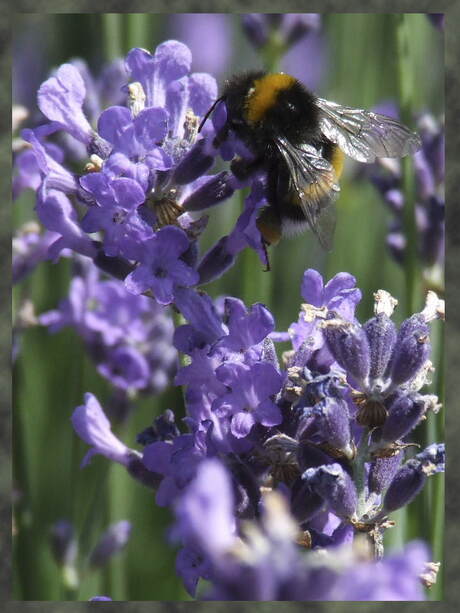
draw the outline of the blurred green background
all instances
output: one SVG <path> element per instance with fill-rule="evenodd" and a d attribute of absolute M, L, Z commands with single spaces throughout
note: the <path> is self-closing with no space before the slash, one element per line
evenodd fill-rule
<path fill-rule="evenodd" d="M 15 600 L 86 600 L 96 594 L 108 594 L 115 600 L 189 600 L 174 570 L 175 553 L 166 540 L 171 517 L 168 511 L 156 507 L 153 494 L 130 479 L 123 468 L 97 456 L 86 470 L 78 469 L 87 447 L 74 435 L 68 418 L 87 390 L 95 394 L 103 405 L 110 395 L 109 385 L 96 373 L 79 337 L 70 329 L 50 336 L 45 329 L 33 328 L 23 334 L 21 352 L 14 371 L 14 447 L 16 512 L 15 517 Z M 264 273 L 254 252 L 243 253 L 232 270 L 204 289 L 212 296 L 232 295 L 244 298 L 248 304 L 261 300 L 274 312 L 278 330 L 285 330 L 297 317 L 300 301 L 300 282 L 305 268 L 317 268 L 328 279 L 341 270 L 353 273 L 364 297 L 356 313 L 361 322 L 372 315 L 372 293 L 383 287 L 400 300 L 394 319 L 398 322 L 424 303 L 419 269 L 413 266 L 409 274 L 394 262 L 384 246 L 389 213 L 369 180 L 357 177 L 357 165 L 348 159 L 341 185 L 335 246 L 332 252 L 326 255 L 308 233 L 282 242 L 271 253 L 272 272 Z M 323 16 L 319 47 L 305 54 L 305 84 L 313 74 L 318 95 L 347 105 L 367 108 L 386 100 L 405 101 L 405 112 L 443 114 L 444 69 L 442 36 L 423 15 L 348 14 L 330 14 Z M 105 61 L 122 56 L 134 45 L 152 50 L 161 42 L 175 36 L 194 48 L 193 28 L 180 28 L 173 15 L 90 14 L 58 15 L 22 14 L 15 17 L 13 48 L 13 101 L 32 109 L 34 92 L 53 68 L 73 57 L 82 57 L 96 75 Z M 132 536 L 126 550 L 101 571 L 83 574 L 78 592 L 67 590 L 49 548 L 49 528 L 60 518 L 69 519 L 76 524 L 83 558 L 109 523 L 128 518 L 133 524 Z M 398 526 L 387 532 L 387 550 L 419 537 L 431 544 L 434 560 L 443 560 L 442 545 L 444 516 L 443 479 L 440 474 L 430 479 L 423 493 L 406 509 L 393 514 Z M 14 309 L 27 297 L 33 300 L 37 314 L 55 307 L 68 291 L 70 263 L 43 264 L 14 290 Z M 243 34 L 238 15 L 223 15 L 228 33 L 223 67 L 216 76 L 221 85 L 226 76 L 246 68 L 263 66 L 263 62 Z M 135 447 L 135 435 L 151 423 L 153 417 L 168 407 L 183 412 L 181 391 L 172 388 L 160 396 L 141 399 L 127 423 L 113 429 L 127 445 Z M 202 251 L 230 230 L 243 205 L 238 197 L 212 210 L 210 222 L 202 240 Z M 416 438 L 422 445 L 443 440 L 443 411 L 417 428 Z M 441 325 L 433 324 L 435 374 L 430 392 L 443 396 Z M 34 195 L 28 191 L 14 205 L 15 226 L 33 218 Z M 434 599 L 442 598 L 442 573 L 427 597 Z M 401 57 L 401 27 L 410 45 L 405 56 Z M 192 65 L 192 70 L 206 70 L 199 65 Z M 320 64 L 320 75 L 311 70 Z"/>

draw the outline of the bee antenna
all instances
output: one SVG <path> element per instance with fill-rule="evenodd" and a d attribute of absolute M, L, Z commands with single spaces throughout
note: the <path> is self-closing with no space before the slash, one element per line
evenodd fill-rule
<path fill-rule="evenodd" d="M 200 124 L 198 129 L 198 133 L 200 132 L 203 126 L 207 120 L 209 116 L 213 111 L 218 103 L 224 100 L 225 100 L 226 96 L 222 96 L 216 100 L 209 109 L 206 113 Z"/>

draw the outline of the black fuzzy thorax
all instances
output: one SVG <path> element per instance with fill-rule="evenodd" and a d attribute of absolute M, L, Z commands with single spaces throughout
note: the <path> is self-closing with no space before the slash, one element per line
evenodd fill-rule
<path fill-rule="evenodd" d="M 248 92 L 254 86 L 254 81 L 266 75 L 264 71 L 253 71 L 232 77 L 225 86 L 223 93 L 228 115 L 228 126 L 255 154 L 279 158 L 279 153 L 273 142 L 277 136 L 282 136 L 288 140 L 294 145 L 299 145 L 304 143 L 318 145 L 321 139 L 319 125 L 319 112 L 314 94 L 308 91 L 297 79 L 288 87 L 278 91 L 273 102 L 258 122 L 251 123 L 246 120 Z"/>

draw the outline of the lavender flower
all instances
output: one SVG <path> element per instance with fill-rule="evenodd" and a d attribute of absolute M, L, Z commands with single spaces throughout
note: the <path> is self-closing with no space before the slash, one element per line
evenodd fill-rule
<path fill-rule="evenodd" d="M 61 301 L 59 308 L 40 315 L 39 320 L 42 325 L 46 325 L 51 332 L 56 332 L 65 326 L 72 326 L 82 338 L 101 375 L 108 379 L 116 388 L 131 393 L 137 390 L 161 391 L 166 385 L 175 368 L 177 354 L 171 344 L 174 325 L 164 309 L 143 296 L 135 296 L 128 292 L 121 281 L 100 279 L 97 269 L 89 262 L 79 262 L 80 274 L 75 276 L 71 283 L 68 298 Z"/>
<path fill-rule="evenodd" d="M 198 136 L 198 124 L 217 96 L 217 84 L 207 73 L 190 73 L 191 53 L 185 45 L 177 41 L 167 41 L 159 46 L 153 56 L 143 49 L 132 49 L 126 59 L 126 68 L 131 82 L 124 88 L 127 106 L 113 105 L 101 112 L 101 91 L 83 63 L 63 64 L 40 88 L 38 98 L 40 109 L 51 122 L 34 131 L 24 131 L 23 136 L 32 146 L 28 156 L 40 169 L 31 186 L 37 189 L 39 200 L 37 211 L 43 224 L 61 236 L 51 248 L 53 258 L 65 247 L 91 257 L 98 266 L 124 277 L 131 292 L 140 293 L 151 290 L 161 305 L 174 301 L 176 287 L 190 287 L 211 277 L 195 272 L 198 250 L 195 241 L 206 225 L 187 212 L 201 211 L 228 198 L 240 184 L 229 172 L 205 175 L 213 163 L 218 150 L 212 144 L 215 130 L 209 121 Z M 75 176 L 47 153 L 48 146 L 43 137 L 60 130 L 86 147 L 89 161 L 82 176 Z M 254 216 L 245 216 L 228 239 L 230 264 L 241 249 L 249 244 L 263 251 Z M 67 199 L 67 194 L 87 212 L 81 217 Z M 88 234 L 103 233 L 103 243 L 89 239 Z M 174 235 L 176 248 L 169 253 L 165 248 Z M 224 271 L 219 264 L 217 270 L 211 274 L 213 278 Z M 169 225 L 178 225 L 182 228 L 163 228 Z M 251 221 L 253 227 L 249 233 L 246 228 Z"/>
<path fill-rule="evenodd" d="M 418 130 L 422 140 L 422 149 L 414 155 L 414 166 L 417 190 L 416 195 L 416 223 L 418 231 L 418 252 L 428 286 L 434 289 L 443 289 L 442 275 L 445 236 L 444 223 L 445 212 L 444 193 L 445 156 L 444 151 L 444 130 L 442 124 L 431 115 L 425 112 L 418 119 Z M 382 159 L 371 170 L 371 179 L 394 215 L 387 237 L 387 243 L 392 254 L 400 264 L 404 261 L 407 240 L 404 231 L 403 215 L 404 203 L 401 185 L 401 172 L 400 161 Z"/>
<path fill-rule="evenodd" d="M 232 502 L 229 492 L 230 481 L 228 473 L 219 462 L 203 461 L 195 479 L 189 486 L 176 506 L 177 521 L 174 528 L 175 539 L 182 538 L 186 544 L 178 557 L 177 570 L 186 580 L 190 593 L 194 596 L 200 576 L 209 580 L 212 586 L 204 598 L 215 600 L 248 600 L 261 601 L 284 600 L 423 600 L 423 592 L 420 577 L 424 569 L 427 558 L 426 548 L 419 543 L 413 543 L 403 552 L 373 563 L 369 549 L 361 540 L 355 548 L 344 545 L 334 548 L 333 553 L 326 550 L 304 554 L 294 545 L 297 533 L 296 524 L 289 514 L 282 496 L 275 491 L 264 495 L 261 519 L 243 524 L 237 537 L 232 520 Z M 213 472 L 215 483 L 222 483 L 223 499 L 213 495 L 213 481 L 204 478 Z M 208 530 L 209 526 L 220 525 L 220 530 Z M 202 522 L 202 512 L 209 518 L 208 522 Z M 194 549 L 189 545 L 190 541 L 195 542 Z"/>
<path fill-rule="evenodd" d="M 306 303 L 302 308 L 298 322 L 290 325 L 289 332 L 296 351 L 306 341 L 311 352 L 318 350 L 325 344 L 322 332 L 318 325 L 318 320 L 324 319 L 329 311 L 334 311 L 346 320 L 353 321 L 356 306 L 361 299 L 361 291 L 355 287 L 356 281 L 354 277 L 346 273 L 341 273 L 337 275 L 324 285 L 321 275 L 313 269 L 309 269 L 304 272 L 301 289 L 301 294 Z"/>
<path fill-rule="evenodd" d="M 99 454 L 124 466 L 132 477 L 148 487 L 158 487 L 160 480 L 160 474 L 147 470 L 141 459 L 141 454 L 137 451 L 129 448 L 112 433 L 110 423 L 98 401 L 93 394 L 87 393 L 85 397 L 85 403 L 74 410 L 71 420 L 75 432 L 83 441 L 92 446 L 83 459 L 81 466 L 86 467 L 94 455 Z"/>
<path fill-rule="evenodd" d="M 129 521 L 123 520 L 110 526 L 104 534 L 103 534 L 91 553 L 89 558 L 89 562 L 92 566 L 97 567 L 104 566 L 113 556 L 121 551 L 128 543 L 132 527 Z"/>
<path fill-rule="evenodd" d="M 386 512 L 393 511 L 410 503 L 421 490 L 428 476 L 444 471 L 445 463 L 445 449 L 444 444 L 432 444 L 423 451 L 407 462 L 401 467 L 394 477 L 386 493 L 384 500 L 383 507 Z"/>
<path fill-rule="evenodd" d="M 176 286 L 188 287 L 198 282 L 198 274 L 180 258 L 189 247 L 189 242 L 185 233 L 178 228 L 168 227 L 159 231 L 148 241 L 143 244 L 143 248 L 140 265 L 125 279 L 125 285 L 130 292 L 137 294 L 151 290 L 159 304 L 167 305 L 174 301 L 174 290 Z"/>
<path fill-rule="evenodd" d="M 243 29 L 251 43 L 257 48 L 263 48 L 274 40 L 282 49 L 287 49 L 311 32 L 318 30 L 320 23 L 320 16 L 317 14 L 260 14 L 250 13 L 242 16 L 242 23 Z"/>
<path fill-rule="evenodd" d="M 323 327 L 329 350 L 342 368 L 346 371 L 350 384 L 355 388 L 354 399 L 360 408 L 357 419 L 361 425 L 380 426 L 384 424 L 388 413 L 389 404 L 394 400 L 394 394 L 400 392 L 407 394 L 418 389 L 424 384 L 430 350 L 428 321 L 443 314 L 438 310 L 443 308 L 433 292 L 428 294 L 425 309 L 404 321 L 397 334 L 395 327 L 390 318 L 396 303 L 394 299 L 385 292 L 376 293 L 375 317 L 362 326 L 331 315 L 324 323 Z M 422 413 L 411 424 L 416 424 Z M 411 428 L 409 423 L 405 433 Z"/>
<path fill-rule="evenodd" d="M 28 222 L 19 228 L 13 238 L 13 266 L 12 277 L 13 283 L 18 283 L 33 271 L 39 263 L 48 259 L 48 253 L 50 246 L 59 239 L 59 235 L 55 232 L 47 231 L 42 232 L 41 227 L 35 222 Z M 70 252 L 63 250 L 60 255 L 68 255 Z"/>
<path fill-rule="evenodd" d="M 78 549 L 78 545 L 75 536 L 74 526 L 70 521 L 63 519 L 54 523 L 50 531 L 51 548 L 55 559 L 59 565 L 68 566 L 73 566 L 77 557 Z"/>
<path fill-rule="evenodd" d="M 428 18 L 435 27 L 440 30 L 444 30 L 444 25 L 445 17 L 444 13 L 428 13 L 427 16 Z"/>
<path fill-rule="evenodd" d="M 283 378 L 272 365 L 261 362 L 249 367 L 242 364 L 222 364 L 216 371 L 217 378 L 228 387 L 231 391 L 215 401 L 212 408 L 217 415 L 224 417 L 231 415 L 231 433 L 238 438 L 242 438 L 248 435 L 252 427 L 258 422 L 267 427 L 275 426 L 281 423 L 282 416 L 279 408 L 271 398 L 279 392 Z"/>
<path fill-rule="evenodd" d="M 426 549 L 414 543 L 403 556 L 383 556 L 382 534 L 389 525 L 387 514 L 411 502 L 425 483 L 427 475 L 444 470 L 444 445 L 434 444 L 404 463 L 405 438 L 428 410 L 438 409 L 436 397 L 419 393 L 431 367 L 426 349 L 429 322 L 443 313 L 443 303 L 431 292 L 422 311 L 405 320 L 398 331 L 390 319 L 396 301 L 383 290 L 376 293 L 375 317 L 362 326 L 353 315 L 360 294 L 351 275 L 339 274 L 325 286 L 317 272 L 310 270 L 305 273 L 302 293 L 310 303 L 303 311 L 311 314 L 311 333 L 316 335 L 318 350 L 331 352 L 321 362 L 303 339 L 279 365 L 273 342 L 274 318 L 264 305 L 256 304 L 249 308 L 233 297 L 214 302 L 192 288 L 177 288 L 176 300 L 190 322 L 176 329 L 174 344 L 187 354 L 186 362 L 178 371 L 175 383 L 183 386 L 187 414 L 181 426 L 168 410 L 138 436 L 138 442 L 145 446 L 143 455 L 127 448 L 114 453 L 122 443 L 113 440 L 108 421 L 97 427 L 98 435 L 88 435 L 82 426 L 76 431 L 100 453 L 123 463 L 136 479 L 157 489 L 156 504 L 173 506 L 177 519 L 170 536 L 182 546 L 175 565 L 189 593 L 195 597 L 200 579 L 211 582 L 204 598 L 231 600 L 422 599 L 421 582 L 435 580 L 428 570 Z M 378 414 L 377 404 L 388 412 L 382 423 L 364 431 L 360 422 Z M 357 569 L 366 580 L 349 585 Z M 313 369 L 320 361 L 322 371 Z"/>
<path fill-rule="evenodd" d="M 93 394 L 87 393 L 85 396 L 85 403 L 76 408 L 71 418 L 72 424 L 76 432 L 87 444 L 92 445 L 82 462 L 82 466 L 86 466 L 94 455 L 100 454 L 127 467 L 130 458 L 131 452 L 111 431 L 111 426 L 100 405 L 96 398 Z"/>

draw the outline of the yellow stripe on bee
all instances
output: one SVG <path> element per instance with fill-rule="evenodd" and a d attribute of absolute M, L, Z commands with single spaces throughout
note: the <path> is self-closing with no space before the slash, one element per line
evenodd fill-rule
<path fill-rule="evenodd" d="M 338 180 L 342 173 L 344 164 L 345 154 L 338 146 L 334 146 L 334 148 L 330 162 L 334 169 L 336 178 Z"/>
<path fill-rule="evenodd" d="M 252 123 L 260 121 L 268 110 L 275 104 L 279 92 L 283 90 L 288 89 L 295 83 L 296 79 L 289 75 L 280 73 L 270 74 L 255 80 L 253 86 L 249 91 L 246 101 L 246 120 Z"/>

